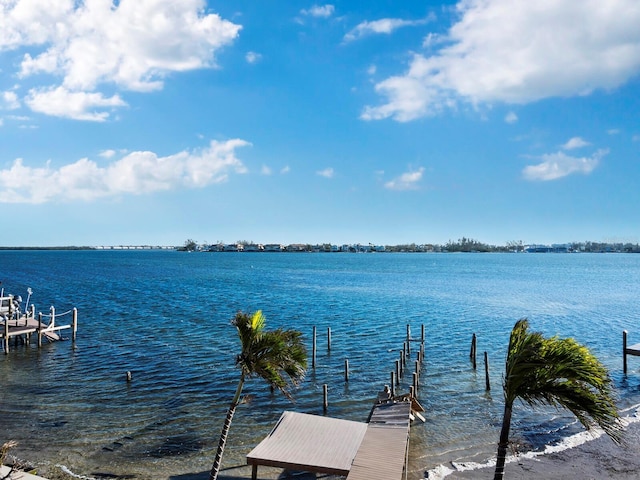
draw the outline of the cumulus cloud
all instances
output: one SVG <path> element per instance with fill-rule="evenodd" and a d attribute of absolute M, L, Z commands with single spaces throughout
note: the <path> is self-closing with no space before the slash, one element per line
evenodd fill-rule
<path fill-rule="evenodd" d="M 310 9 L 304 9 L 300 11 L 301 15 L 323 18 L 327 18 L 334 14 L 335 9 L 334 5 L 326 4 L 321 6 L 317 5 L 313 5 Z"/>
<path fill-rule="evenodd" d="M 513 124 L 517 122 L 518 120 L 518 115 L 511 111 L 505 117 L 505 122 L 509 124 Z"/>
<path fill-rule="evenodd" d="M 406 20 L 394 18 L 386 18 L 373 21 L 365 21 L 359 24 L 346 34 L 343 39 L 346 42 L 353 41 L 362 37 L 374 34 L 390 34 L 399 28 L 411 26 L 423 25 L 434 18 L 431 16 L 427 18 L 418 20 Z"/>
<path fill-rule="evenodd" d="M 93 93 L 104 99 L 104 94 L 95 91 L 105 84 L 118 89 L 146 92 L 162 88 L 164 77 L 171 73 L 216 66 L 215 55 L 218 50 L 235 39 L 241 27 L 214 14 L 204 14 L 205 0 L 122 0 L 118 1 L 60 0 L 48 2 L 45 9 L 41 3 L 30 0 L 13 0 L 0 4 L 0 50 L 16 50 L 25 51 L 17 74 L 22 78 L 33 77 L 40 81 L 44 79 L 50 84 L 41 84 L 34 91 L 56 92 L 60 89 L 72 93 Z M 62 115 L 59 108 L 51 112 L 47 109 L 39 110 L 44 113 L 85 120 L 105 119 L 108 113 L 78 112 L 74 103 L 70 113 Z M 99 106 L 91 101 L 86 104 L 89 109 Z"/>
<path fill-rule="evenodd" d="M 290 167 L 288 166 L 286 166 L 284 167 L 280 170 L 281 175 L 282 174 L 286 174 L 290 172 Z"/>
<path fill-rule="evenodd" d="M 121 107 L 128 105 L 117 95 L 105 99 L 102 93 L 94 92 L 72 92 L 61 86 L 56 88 L 31 89 L 24 102 L 34 111 L 53 116 L 82 120 L 101 122 L 108 118 L 109 112 L 103 109 Z"/>
<path fill-rule="evenodd" d="M 327 178 L 333 178 L 334 174 L 334 169 L 332 168 L 327 168 L 316 172 L 317 175 Z"/>
<path fill-rule="evenodd" d="M 539 181 L 547 181 L 556 180 L 574 174 L 579 174 L 588 175 L 597 167 L 600 161 L 609 151 L 601 148 L 590 157 L 573 157 L 568 155 L 561 151 L 555 153 L 547 154 L 540 157 L 541 163 L 527 166 L 523 171 L 523 176 L 526 180 Z"/>
<path fill-rule="evenodd" d="M 387 182 L 384 185 L 385 188 L 391 190 L 403 191 L 410 190 L 415 190 L 419 188 L 419 183 L 422 179 L 424 171 L 424 167 L 420 167 L 418 170 L 414 170 L 404 173 L 398 177 Z"/>
<path fill-rule="evenodd" d="M 387 78 L 376 85 L 375 89 L 385 99 L 381 105 L 365 107 L 361 116 L 365 121 L 391 117 L 398 121 L 409 121 L 420 117 L 437 114 L 460 103 L 476 104 L 497 102 L 523 104 L 546 98 L 587 95 L 597 89 L 612 89 L 621 85 L 640 72 L 640 9 L 636 0 L 615 0 L 604 2 L 599 0 L 538 2 L 513 2 L 509 0 L 464 0 L 457 4 L 458 20 L 448 31 L 446 43 L 432 55 L 412 54 L 406 73 Z"/>
<path fill-rule="evenodd" d="M 20 108 L 20 103 L 17 94 L 13 91 L 4 91 L 6 92 L 1 92 L 0 97 L 0 109 L 13 110 Z"/>
<path fill-rule="evenodd" d="M 247 63 L 252 64 L 256 63 L 261 60 L 262 56 L 261 54 L 251 51 L 244 56 L 247 62 Z"/>
<path fill-rule="evenodd" d="M 589 145 L 591 144 L 580 137 L 573 137 L 567 141 L 561 148 L 564 150 L 571 150 L 581 148 Z"/>
<path fill-rule="evenodd" d="M 236 156 L 235 149 L 251 144 L 241 139 L 234 139 L 223 142 L 212 141 L 208 147 L 194 152 L 184 151 L 163 158 L 150 151 L 133 152 L 104 167 L 95 162 L 85 158 L 59 168 L 53 168 L 50 161 L 43 167 L 30 167 L 25 165 L 23 159 L 17 158 L 9 169 L 0 170 L 0 203 L 29 203 L 34 204 L 75 200 L 90 201 L 99 198 L 127 195 L 139 195 L 182 188 L 202 188 L 209 185 L 227 181 L 231 173 L 246 173 L 246 168 Z"/>

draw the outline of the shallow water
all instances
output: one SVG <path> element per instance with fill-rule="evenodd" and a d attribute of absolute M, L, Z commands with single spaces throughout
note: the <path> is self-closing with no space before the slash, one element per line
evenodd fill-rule
<path fill-rule="evenodd" d="M 233 364 L 238 342 L 230 320 L 237 310 L 264 310 L 269 328 L 295 328 L 303 331 L 310 352 L 313 327 L 318 331 L 317 363 L 295 394 L 295 405 L 254 380 L 244 389 L 252 402 L 237 409 L 223 463 L 229 476 L 246 476 L 245 455 L 268 433 L 284 409 L 322 414 L 322 384 L 329 384 L 329 415 L 364 422 L 377 392 L 389 381 L 410 324 L 414 338 L 425 324 L 426 368 L 422 371 L 419 398 L 426 410 L 426 424 L 413 424 L 410 446 L 410 479 L 424 478 L 425 472 L 453 462 L 485 462 L 494 455 L 502 415 L 501 376 L 509 332 L 517 318 L 528 317 L 532 328 L 548 335 L 572 336 L 590 347 L 611 370 L 623 408 L 640 400 L 640 361 L 630 358 L 631 375 L 622 377 L 621 332 L 627 328 L 632 344 L 640 338 L 636 315 L 640 305 L 640 255 L 614 254 L 328 254 L 188 253 L 156 251 L 2 251 L 0 257 L 2 287 L 22 296 L 31 286 L 37 310 L 47 314 L 50 304 L 61 314 L 77 306 L 80 323 L 77 342 L 57 342 L 41 348 L 19 346 L 0 360 L 0 441 L 14 439 L 21 442 L 15 453 L 47 468 L 62 464 L 77 475 L 97 478 L 103 473 L 141 479 L 175 478 L 209 470 L 228 403 L 239 378 Z M 547 409 L 533 411 L 523 405 L 514 414 L 512 436 L 525 449 L 541 449 L 581 430 L 568 414 Z M 468 359 L 471 334 L 478 334 L 478 369 L 474 372 Z M 482 352 L 488 351 L 492 390 L 486 393 Z M 344 382 L 344 360 L 349 359 L 350 381 Z M 400 391 L 407 391 L 411 376 L 405 373 Z M 327 350 L 327 328 L 332 330 L 331 352 Z M 133 381 L 126 383 L 125 372 L 132 371 Z"/>

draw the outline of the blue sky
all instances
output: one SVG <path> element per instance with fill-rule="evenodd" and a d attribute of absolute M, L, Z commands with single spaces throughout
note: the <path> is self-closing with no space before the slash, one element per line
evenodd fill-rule
<path fill-rule="evenodd" d="M 586 241 L 640 241 L 640 3 L 635 0 L 558 0 L 550 1 L 468 0 L 457 2 L 338 1 L 331 3 L 277 1 L 123 0 L 0 0 L 0 202 L 5 222 L 0 246 L 183 244 L 188 237 L 199 242 L 318 243 L 443 243 L 466 236 L 489 244 Z"/>

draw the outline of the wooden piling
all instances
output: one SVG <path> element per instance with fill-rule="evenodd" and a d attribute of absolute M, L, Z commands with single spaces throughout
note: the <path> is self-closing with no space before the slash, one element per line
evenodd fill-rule
<path fill-rule="evenodd" d="M 38 335 L 38 348 L 42 348 L 42 312 L 39 312 L 38 315 L 38 329 L 37 327 Z"/>
<path fill-rule="evenodd" d="M 417 395 L 418 389 L 418 376 L 417 372 L 414 372 L 413 375 L 413 385 L 414 391 Z"/>
<path fill-rule="evenodd" d="M 328 408 L 328 386 L 327 384 L 323 384 L 323 409 L 325 413 L 327 412 Z"/>
<path fill-rule="evenodd" d="M 345 382 L 348 382 L 349 380 L 349 360 L 347 359 L 345 359 L 344 366 L 344 374 Z"/>
<path fill-rule="evenodd" d="M 472 362 L 474 371 L 476 368 L 476 356 L 477 340 L 476 335 L 477 334 L 473 333 L 472 337 L 470 353 L 470 358 Z"/>
<path fill-rule="evenodd" d="M 390 376 L 390 380 L 391 380 L 390 384 L 391 398 L 395 397 L 395 384 L 396 386 L 395 372 L 393 371 L 391 371 Z"/>
<path fill-rule="evenodd" d="M 400 374 L 401 376 L 400 369 L 400 361 L 396 359 L 395 364 L 396 381 L 396 385 L 399 386 L 400 384 Z"/>
<path fill-rule="evenodd" d="M 421 326 L 421 341 L 422 345 L 424 345 L 425 339 L 425 327 L 423 323 Z"/>
<path fill-rule="evenodd" d="M 76 341 L 77 329 L 77 323 L 78 317 L 77 308 L 73 307 L 72 320 L 72 341 L 74 342 Z"/>
<path fill-rule="evenodd" d="M 625 329 L 623 332 L 623 372 L 626 376 L 627 372 L 627 335 L 628 333 Z"/>
<path fill-rule="evenodd" d="M 331 327 L 328 327 L 327 330 L 327 344 L 328 350 L 330 353 L 331 349 Z"/>
<path fill-rule="evenodd" d="M 399 364 L 399 375 L 402 377 L 404 373 L 404 353 L 401 349 L 400 353 Z"/>
<path fill-rule="evenodd" d="M 407 347 L 407 354 L 410 358 L 411 352 L 411 344 L 410 346 L 411 340 L 411 335 L 410 326 L 411 325 L 407 324 L 406 331 L 407 331 L 406 335 L 407 335 L 406 341 Z"/>
<path fill-rule="evenodd" d="M 312 368 L 314 368 L 315 370 L 316 364 L 316 326 L 313 326 L 312 343 Z"/>
<path fill-rule="evenodd" d="M 4 343 L 4 353 L 7 354 L 9 353 L 9 322 L 7 318 L 4 323 L 4 339 L 3 337 Z"/>
<path fill-rule="evenodd" d="M 485 379 L 486 385 L 486 391 L 490 391 L 490 385 L 489 368 L 488 355 L 486 351 L 484 353 Z"/>

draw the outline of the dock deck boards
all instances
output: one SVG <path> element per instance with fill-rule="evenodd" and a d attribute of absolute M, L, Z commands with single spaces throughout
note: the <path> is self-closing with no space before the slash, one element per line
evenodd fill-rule
<path fill-rule="evenodd" d="M 627 347 L 625 353 L 631 355 L 640 356 L 640 343 L 638 343 Z"/>
<path fill-rule="evenodd" d="M 410 426 L 411 402 L 401 402 L 399 403 L 385 403 L 374 406 L 365 435 L 353 461 L 351 469 L 346 480 L 387 480 L 402 479 L 406 463 Z"/>
<path fill-rule="evenodd" d="M 312 472 L 346 476 L 350 469 L 352 461 L 359 447 L 367 429 L 367 424 L 321 416 L 285 411 L 270 434 L 247 455 L 247 463 L 256 466 L 260 465 Z"/>
<path fill-rule="evenodd" d="M 270 434 L 257 445 L 247 456 L 247 463 L 253 466 L 253 478 L 257 478 L 257 469 L 258 465 L 276 467 L 285 469 L 346 476 L 348 480 L 402 480 L 406 462 L 410 425 L 411 401 L 376 404 L 373 408 L 368 423 L 356 422 L 288 411 L 284 412 Z"/>

